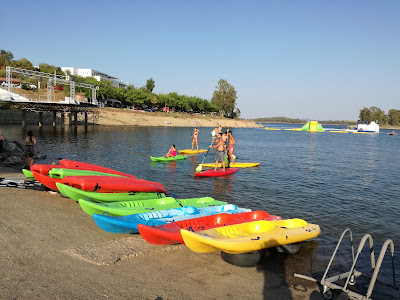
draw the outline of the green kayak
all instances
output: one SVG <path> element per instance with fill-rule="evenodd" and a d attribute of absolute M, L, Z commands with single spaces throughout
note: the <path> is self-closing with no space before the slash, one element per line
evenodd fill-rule
<path fill-rule="evenodd" d="M 89 199 L 90 201 L 101 202 L 116 202 L 136 200 L 156 199 L 161 198 L 165 198 L 165 193 L 149 192 L 139 192 L 117 193 L 103 193 L 97 192 L 83 191 L 80 189 L 76 188 L 57 182 L 56 185 L 60 193 L 76 201 L 79 201 L 79 199 Z"/>
<path fill-rule="evenodd" d="M 49 176 L 53 178 L 57 178 L 61 179 L 68 176 L 105 176 L 124 177 L 121 175 L 113 174 L 95 171 L 88 170 L 72 169 L 56 168 L 54 168 L 49 171 Z"/>
<path fill-rule="evenodd" d="M 137 201 L 109 202 L 111 203 L 97 203 L 86 200 L 80 199 L 79 203 L 82 209 L 89 215 L 98 214 L 102 214 L 107 211 L 110 216 L 121 216 L 149 212 L 153 212 L 158 210 L 162 210 L 187 206 L 201 207 L 212 206 L 226 205 L 227 202 L 217 201 L 210 197 L 183 199 L 177 200 L 171 197 L 164 197 L 166 198 Z"/>
<path fill-rule="evenodd" d="M 35 180 L 34 176 L 33 175 L 32 171 L 26 169 L 22 169 L 22 171 L 25 177 L 26 175 L 27 179 L 31 180 Z"/>
<path fill-rule="evenodd" d="M 163 156 L 159 157 L 154 157 L 152 156 L 150 157 L 152 161 L 157 162 L 167 162 L 172 161 L 183 160 L 187 158 L 187 156 L 185 155 L 175 155 L 177 156 L 167 157 Z"/>

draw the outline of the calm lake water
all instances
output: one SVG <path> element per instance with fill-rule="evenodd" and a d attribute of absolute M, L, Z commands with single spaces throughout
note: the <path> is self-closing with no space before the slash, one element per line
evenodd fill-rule
<path fill-rule="evenodd" d="M 384 241 L 388 238 L 393 240 L 398 250 L 400 246 L 399 178 L 400 162 L 400 136 L 390 136 L 385 129 L 376 135 L 355 134 L 295 132 L 289 131 L 267 131 L 263 129 L 232 129 L 236 142 L 235 154 L 240 162 L 260 162 L 260 167 L 243 169 L 229 177 L 211 178 L 195 178 L 193 173 L 205 154 L 189 156 L 187 160 L 168 163 L 151 163 L 150 156 L 163 156 L 174 143 L 178 149 L 190 148 L 193 128 L 113 127 L 88 126 L 75 128 L 67 126 L 63 132 L 60 128 L 45 127 L 39 131 L 37 127 L 31 128 L 37 138 L 39 150 L 47 154 L 48 158 L 40 163 L 50 163 L 62 158 L 84 161 L 112 168 L 146 179 L 161 182 L 167 189 L 169 195 L 179 199 L 206 196 L 256 210 L 262 210 L 287 218 L 301 218 L 311 223 L 319 224 L 322 232 L 311 248 L 320 263 L 315 266 L 320 269 L 325 267 L 342 232 L 349 227 L 353 232 L 356 246 L 364 233 L 370 233 L 374 240 L 376 257 Z M 25 134 L 19 126 L 1 126 L 7 138 L 23 141 Z M 200 128 L 199 147 L 206 150 L 211 142 L 211 128 Z M 386 259 L 379 278 L 392 281 L 390 260 Z M 361 255 L 361 268 L 368 268 L 369 262 L 367 246 Z M 297 124 L 264 124 L 269 127 L 284 128 L 302 127 Z M 395 259 L 397 274 L 400 274 L 399 253 L 396 249 Z M 204 161 L 213 162 L 214 152 L 210 152 Z"/>

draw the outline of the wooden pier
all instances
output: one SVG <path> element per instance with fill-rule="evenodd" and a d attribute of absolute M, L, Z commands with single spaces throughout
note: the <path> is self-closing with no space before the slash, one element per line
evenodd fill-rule
<path fill-rule="evenodd" d="M 21 111 L 21 123 L 22 127 L 26 127 L 26 117 L 27 111 L 36 112 L 38 113 L 38 125 L 43 127 L 43 113 L 48 112 L 52 113 L 52 126 L 56 127 L 57 123 L 57 115 L 60 115 L 60 124 L 62 128 L 66 125 L 78 126 L 78 116 L 83 115 L 81 122 L 86 126 L 88 125 L 89 121 L 89 115 L 92 115 L 92 124 L 94 124 L 95 116 L 98 112 L 98 108 L 90 104 L 82 104 L 78 105 L 68 104 L 48 103 L 30 102 L 19 102 L 17 106 Z"/>

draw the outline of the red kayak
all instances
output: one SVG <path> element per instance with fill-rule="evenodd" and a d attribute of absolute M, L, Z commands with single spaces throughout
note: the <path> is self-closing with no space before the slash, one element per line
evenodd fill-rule
<path fill-rule="evenodd" d="M 116 170 L 100 166 L 93 164 L 71 160 L 65 159 L 63 159 L 59 161 L 59 162 L 62 167 L 59 166 L 59 168 L 71 168 L 71 169 L 75 168 L 83 170 L 89 170 L 101 172 L 106 173 L 115 174 L 123 176 L 132 178 L 136 178 L 135 176 L 117 171 Z"/>
<path fill-rule="evenodd" d="M 223 176 L 231 174 L 236 172 L 239 171 L 239 168 L 226 168 L 224 172 L 222 169 L 217 169 L 216 171 L 213 169 L 211 169 L 197 173 L 195 173 L 195 176 L 204 177 L 212 177 Z"/>
<path fill-rule="evenodd" d="M 138 229 L 142 237 L 149 243 L 157 245 L 164 245 L 180 243 L 184 244 L 180 231 L 182 229 L 190 230 L 194 232 L 224 226 L 260 220 L 274 221 L 282 219 L 279 216 L 271 215 L 264 211 L 254 211 L 252 212 L 248 212 L 236 214 L 228 214 L 224 213 L 180 221 L 152 227 L 142 224 L 138 224 Z"/>
<path fill-rule="evenodd" d="M 51 189 L 54 190 L 58 191 L 58 188 L 56 187 L 56 183 L 61 181 L 61 179 L 53 178 L 47 175 L 45 175 L 35 171 L 32 171 L 32 173 L 35 179 L 42 184 Z"/>
<path fill-rule="evenodd" d="M 41 164 L 35 164 L 31 166 L 30 170 L 44 175 L 48 175 L 50 170 L 54 168 L 73 169 L 87 170 L 100 172 L 112 174 L 119 175 L 132 178 L 136 178 L 135 176 L 128 174 L 123 173 L 115 170 L 103 167 L 85 163 L 81 163 L 84 165 L 75 165 L 71 164 L 70 166 L 57 165 Z"/>
<path fill-rule="evenodd" d="M 60 182 L 67 185 L 86 191 L 106 193 L 123 192 L 158 192 L 162 193 L 167 194 L 165 187 L 161 183 L 135 178 L 116 177 L 106 176 L 68 176 L 63 178 Z"/>

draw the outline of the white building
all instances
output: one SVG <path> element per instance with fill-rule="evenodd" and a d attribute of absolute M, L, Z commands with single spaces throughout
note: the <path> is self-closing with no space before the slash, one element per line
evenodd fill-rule
<path fill-rule="evenodd" d="M 103 80 L 108 81 L 110 81 L 112 86 L 114 87 L 121 88 L 125 88 L 128 86 L 126 83 L 122 82 L 122 80 L 102 72 L 97 71 L 92 69 L 87 69 L 68 67 L 61 67 L 61 70 L 66 74 L 68 70 L 70 75 L 85 77 L 93 77 L 99 81 Z"/>

